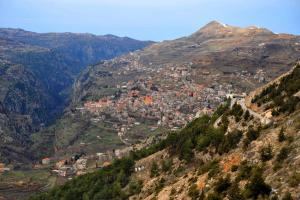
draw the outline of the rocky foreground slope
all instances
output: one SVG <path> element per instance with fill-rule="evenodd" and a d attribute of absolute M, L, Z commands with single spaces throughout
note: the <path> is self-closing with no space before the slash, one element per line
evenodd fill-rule
<path fill-rule="evenodd" d="M 93 154 L 111 149 L 121 148 L 138 142 L 149 136 L 163 132 L 167 129 L 175 129 L 182 126 L 196 115 L 202 112 L 209 112 L 219 104 L 226 95 L 231 92 L 237 93 L 248 92 L 280 75 L 288 70 L 294 62 L 298 60 L 300 55 L 300 36 L 285 34 L 276 34 L 264 28 L 252 27 L 243 28 L 226 25 L 213 21 L 190 36 L 154 44 L 142 50 L 91 66 L 81 74 L 74 84 L 74 90 L 72 102 L 72 106 L 56 124 L 46 131 L 48 136 L 46 141 L 36 140 L 36 149 L 40 146 L 44 148 L 51 144 L 44 152 L 54 152 L 59 157 L 64 155 L 71 156 L 78 152 Z"/>
<path fill-rule="evenodd" d="M 155 144 L 132 152 L 129 157 L 114 161 L 111 165 L 86 175 L 80 176 L 60 187 L 55 188 L 49 192 L 30 198 L 34 199 L 152 199 L 205 199 L 210 200 L 227 199 L 232 200 L 255 199 L 267 199 L 296 200 L 300 198 L 300 173 L 299 169 L 300 163 L 300 99 L 299 95 L 300 87 L 300 67 L 298 63 L 292 70 L 275 83 L 265 88 L 252 97 L 250 107 L 244 107 L 242 97 L 229 99 L 224 103 L 210 116 L 204 115 L 192 121 L 179 131 L 170 132 L 166 138 Z M 270 121 L 265 121 L 255 115 L 250 115 L 251 111 Z"/>

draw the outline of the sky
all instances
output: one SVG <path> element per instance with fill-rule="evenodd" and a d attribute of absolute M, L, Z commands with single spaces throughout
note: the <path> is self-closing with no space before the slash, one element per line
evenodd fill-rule
<path fill-rule="evenodd" d="M 226 24 L 243 27 L 254 25 L 267 28 L 277 33 L 288 33 L 300 35 L 300 0 L 0 0 L 0 28 L 20 28 L 31 31 L 38 32 L 76 32 L 91 33 L 99 35 L 112 34 L 119 36 L 126 36 L 142 40 L 149 40 L 158 41 L 174 39 L 180 37 L 190 35 L 212 20 L 216 20 Z"/>

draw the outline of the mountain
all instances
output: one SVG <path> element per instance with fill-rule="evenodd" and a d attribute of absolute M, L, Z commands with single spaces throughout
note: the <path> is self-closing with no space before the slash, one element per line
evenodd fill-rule
<path fill-rule="evenodd" d="M 129 38 L 123 38 L 111 35 L 103 36 L 98 36 L 90 34 L 64 33 L 38 33 L 30 32 L 19 29 L 3 29 L 0 29 L 0 58 L 1 68 L 0 79 L 1 83 L 0 87 L 1 123 L 1 129 L 5 134 L 0 135 L 2 141 L 6 141 L 0 144 L 1 152 L 0 160 L 7 163 L 11 162 L 28 160 L 32 157 L 26 151 L 32 143 L 30 137 L 32 133 L 36 132 L 53 123 L 60 115 L 69 101 L 71 87 L 76 76 L 88 65 L 104 59 L 109 59 L 144 47 L 153 42 L 140 41 Z M 20 156 L 27 154 L 27 158 Z M 20 152 L 19 156 L 14 152 Z"/>
<path fill-rule="evenodd" d="M 262 85 L 288 70 L 300 57 L 300 36 L 285 34 L 276 34 L 266 29 L 253 26 L 244 28 L 226 25 L 213 21 L 189 36 L 170 41 L 166 41 L 153 44 L 141 50 L 96 64 L 84 70 L 76 80 L 73 87 L 72 104 L 57 123 L 47 130 L 48 134 L 52 135 L 47 142 L 37 140 L 35 147 L 41 146 L 45 148 L 47 143 L 51 145 L 44 150 L 51 156 L 49 152 L 54 151 L 56 156 L 66 155 L 70 156 L 79 152 L 84 152 L 90 154 L 121 148 L 137 143 L 150 136 L 160 134 L 169 129 L 175 130 L 183 126 L 197 115 L 203 112 L 211 112 L 225 97 L 229 93 L 239 93 L 248 92 Z"/>
<path fill-rule="evenodd" d="M 227 100 L 219 105 L 215 112 L 210 115 L 203 115 L 193 120 L 180 130 L 171 132 L 163 139 L 158 142 L 148 146 L 134 150 L 126 157 L 115 160 L 112 164 L 104 166 L 94 172 L 77 177 L 62 186 L 53 189 L 45 193 L 31 197 L 32 200 L 47 199 L 175 199 L 202 199 L 206 200 L 217 199 L 243 200 L 252 199 L 300 199 L 300 174 L 298 169 L 300 164 L 299 133 L 300 123 L 300 63 L 297 63 L 292 69 L 274 81 L 253 91 L 246 97 L 232 94 Z"/>
<path fill-rule="evenodd" d="M 112 35 L 106 35 L 100 36 L 87 33 L 39 33 L 31 32 L 20 29 L 4 29 L 0 29 L 0 37 L 14 40 L 20 42 L 28 44 L 34 46 L 44 47 L 61 54 L 68 58 L 72 58 L 77 64 L 72 66 L 72 70 L 78 73 L 86 66 L 100 61 L 110 59 L 123 54 L 143 48 L 154 42 L 146 41 L 140 41 L 126 37 L 119 37 Z"/>

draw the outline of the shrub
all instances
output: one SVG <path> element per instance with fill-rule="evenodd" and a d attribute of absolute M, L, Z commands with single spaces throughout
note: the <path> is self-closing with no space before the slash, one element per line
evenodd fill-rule
<path fill-rule="evenodd" d="M 250 198 L 257 199 L 258 196 L 269 196 L 269 195 L 271 191 L 271 187 L 265 183 L 263 178 L 262 175 L 262 170 L 259 168 L 256 167 L 252 169 L 251 176 L 249 181 L 246 185 L 245 188 L 244 195 L 246 198 Z"/>
<path fill-rule="evenodd" d="M 192 158 L 194 157 L 193 146 L 191 139 L 187 139 L 189 140 L 186 140 L 182 146 L 179 157 L 181 159 L 183 159 L 188 162 L 191 161 Z"/>
<path fill-rule="evenodd" d="M 244 115 L 244 120 L 247 121 L 249 119 L 250 115 L 249 111 L 247 109 Z"/>
<path fill-rule="evenodd" d="M 255 129 L 251 126 L 247 128 L 249 129 L 248 130 L 246 134 L 246 138 L 244 140 L 244 148 L 246 148 L 250 143 L 258 138 L 260 134 L 260 129 L 262 128 L 258 127 L 259 128 Z"/>
<path fill-rule="evenodd" d="M 167 172 L 170 171 L 171 168 L 173 164 L 173 160 L 171 159 L 165 159 L 167 160 L 163 160 L 161 166 L 161 168 L 163 172 Z"/>
<path fill-rule="evenodd" d="M 236 172 L 238 170 L 238 166 L 237 165 L 233 165 L 231 168 L 231 169 L 232 172 Z"/>
<path fill-rule="evenodd" d="M 143 186 L 143 182 L 142 180 L 134 181 L 134 180 L 130 182 L 129 185 L 129 192 L 131 195 L 138 194 L 140 193 Z"/>
<path fill-rule="evenodd" d="M 215 192 L 214 193 L 210 193 L 207 197 L 206 200 L 222 200 L 223 199 L 221 195 Z"/>
<path fill-rule="evenodd" d="M 202 164 L 198 170 L 198 175 L 204 174 L 205 173 L 211 170 L 215 171 L 219 171 L 217 170 L 219 167 L 219 161 L 215 160 L 208 162 L 203 165 Z"/>
<path fill-rule="evenodd" d="M 215 186 L 215 191 L 219 193 L 221 193 L 227 190 L 231 185 L 230 177 L 228 176 L 225 177 L 227 178 L 220 177 L 222 178 L 219 178 Z"/>
<path fill-rule="evenodd" d="M 253 167 L 248 164 L 247 161 L 243 161 L 243 163 L 242 161 L 239 167 L 239 171 L 237 176 L 237 180 L 243 180 L 248 178 L 250 173 L 251 173 L 251 171 Z"/>
<path fill-rule="evenodd" d="M 218 161 L 217 163 L 213 163 L 211 166 L 210 171 L 209 169 L 208 176 L 209 178 L 213 177 L 219 173 L 220 171 L 220 167 Z"/>
<path fill-rule="evenodd" d="M 286 192 L 282 198 L 282 200 L 293 200 L 293 199 L 290 193 L 288 192 Z"/>
<path fill-rule="evenodd" d="M 300 173 L 295 172 L 291 175 L 293 176 L 290 176 L 288 181 L 290 186 L 292 187 L 296 187 L 300 185 Z"/>
<path fill-rule="evenodd" d="M 288 147 L 282 147 L 279 153 L 276 158 L 277 163 L 278 162 L 281 162 L 287 158 L 290 150 Z"/>
<path fill-rule="evenodd" d="M 195 200 L 199 198 L 200 194 L 200 192 L 196 184 L 193 184 L 189 187 L 188 194 L 192 199 L 193 200 Z"/>
<path fill-rule="evenodd" d="M 158 194 L 164 187 L 165 183 L 165 179 L 163 178 L 161 178 L 156 184 L 155 189 L 155 193 Z"/>
<path fill-rule="evenodd" d="M 262 161 L 265 162 L 272 159 L 273 155 L 272 152 L 272 148 L 270 144 L 266 147 L 263 147 L 260 152 L 260 156 Z"/>
<path fill-rule="evenodd" d="M 227 195 L 228 199 L 231 200 L 244 200 L 244 198 L 239 187 L 239 186 L 238 182 L 233 182 L 228 190 Z"/>
<path fill-rule="evenodd" d="M 286 140 L 286 137 L 283 129 L 282 127 L 278 135 L 278 141 L 281 142 L 282 142 Z"/>
<path fill-rule="evenodd" d="M 150 177 L 155 177 L 159 175 L 159 169 L 157 163 L 154 161 L 153 161 L 151 166 L 151 170 Z"/>
<path fill-rule="evenodd" d="M 259 137 L 260 133 L 260 128 L 254 129 L 253 127 L 249 127 L 247 133 L 246 132 L 246 137 L 251 141 L 253 141 L 257 139 Z"/>
<path fill-rule="evenodd" d="M 235 117 L 235 121 L 238 122 L 239 122 L 243 114 L 243 110 L 241 106 L 239 104 L 235 103 L 232 107 L 232 108 L 229 113 L 229 115 L 231 115 Z"/>
<path fill-rule="evenodd" d="M 237 130 L 234 131 L 226 135 L 221 144 L 219 148 L 218 147 L 218 151 L 221 155 L 223 153 L 227 153 L 232 149 L 236 148 L 238 143 L 239 143 L 243 135 L 243 133 L 241 131 Z"/>

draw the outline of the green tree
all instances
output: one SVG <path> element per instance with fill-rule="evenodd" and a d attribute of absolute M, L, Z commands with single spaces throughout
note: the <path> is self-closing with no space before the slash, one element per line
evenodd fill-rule
<path fill-rule="evenodd" d="M 159 169 L 157 163 L 154 161 L 153 160 L 151 167 L 151 172 L 150 177 L 155 177 L 159 175 Z"/>
<path fill-rule="evenodd" d="M 139 181 L 132 180 L 129 184 L 129 192 L 131 195 L 138 194 L 140 193 L 143 186 L 143 181 L 141 180 L 137 180 Z"/>
<path fill-rule="evenodd" d="M 199 198 L 200 194 L 200 192 L 196 184 L 193 184 L 189 187 L 188 194 L 192 199 L 193 200 L 197 200 Z"/>
<path fill-rule="evenodd" d="M 171 159 L 164 159 L 166 160 L 162 160 L 162 162 L 161 167 L 163 172 L 167 172 L 170 171 L 171 168 L 173 164 L 173 160 Z"/>
<path fill-rule="evenodd" d="M 262 161 L 265 162 L 272 159 L 273 155 L 272 152 L 272 148 L 270 144 L 269 143 L 267 147 L 263 147 L 260 152 L 260 156 Z"/>
<path fill-rule="evenodd" d="M 260 196 L 269 196 L 269 195 L 271 191 L 271 187 L 265 183 L 263 178 L 262 175 L 262 171 L 260 168 L 254 167 L 256 168 L 252 169 L 251 176 L 249 182 L 246 184 L 244 194 L 246 198 L 250 198 L 257 199 L 259 195 Z"/>
<path fill-rule="evenodd" d="M 285 141 L 286 139 L 285 132 L 284 134 L 284 130 L 282 127 L 278 135 L 278 141 L 281 142 Z"/>
<path fill-rule="evenodd" d="M 247 121 L 249 119 L 250 115 L 249 111 L 247 109 L 244 115 L 244 120 Z"/>
<path fill-rule="evenodd" d="M 238 182 L 234 181 L 231 185 L 229 189 L 228 190 L 228 194 L 227 192 L 228 198 L 230 200 L 244 200 L 244 198 L 239 187 L 239 186 Z"/>
<path fill-rule="evenodd" d="M 191 139 L 187 139 L 183 144 L 181 148 L 180 155 L 180 159 L 184 159 L 185 161 L 189 162 L 193 159 L 191 158 L 194 158 L 193 145 Z"/>
<path fill-rule="evenodd" d="M 281 162 L 287 158 L 290 150 L 288 147 L 282 147 L 279 153 L 276 158 L 277 163 L 278 162 Z"/>
<path fill-rule="evenodd" d="M 221 193 L 227 190 L 231 185 L 230 177 L 228 176 L 225 177 L 227 178 L 220 177 L 222 178 L 219 178 L 215 186 L 215 191 L 219 193 Z"/>

